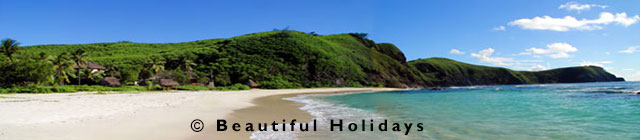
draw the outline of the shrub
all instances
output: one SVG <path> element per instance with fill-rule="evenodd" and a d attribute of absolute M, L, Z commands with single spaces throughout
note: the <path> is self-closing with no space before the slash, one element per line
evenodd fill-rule
<path fill-rule="evenodd" d="M 139 74 L 142 68 L 141 66 L 129 66 L 127 67 L 123 67 L 121 71 L 120 70 L 121 78 L 120 76 L 121 80 L 120 82 L 123 83 L 128 84 L 126 83 L 137 81 L 139 76 Z"/>
<path fill-rule="evenodd" d="M 53 91 L 56 92 L 74 92 L 78 91 L 74 88 L 67 86 L 57 86 L 53 88 Z"/>
<path fill-rule="evenodd" d="M 0 88 L 0 94 L 3 94 L 10 93 L 9 90 L 10 89 L 6 89 Z"/>
<path fill-rule="evenodd" d="M 152 81 L 147 81 L 145 82 L 146 84 L 147 90 L 153 90 L 154 89 L 154 85 Z"/>
<path fill-rule="evenodd" d="M 44 87 L 36 85 L 29 85 L 27 86 L 15 86 L 10 88 L 6 88 L 4 89 L 0 88 L 0 93 L 51 93 L 53 92 L 51 88 L 49 87 Z"/>
<path fill-rule="evenodd" d="M 181 86 L 177 86 L 176 89 L 181 90 L 188 90 L 192 91 L 205 90 L 211 90 L 208 87 L 196 85 L 179 85 Z"/>
<path fill-rule="evenodd" d="M 263 81 L 259 82 L 259 86 L 262 88 L 273 89 L 292 88 L 297 88 L 302 87 L 300 83 L 296 83 L 288 81 L 282 78 L 282 76 L 270 76 L 268 81 Z"/>
<path fill-rule="evenodd" d="M 110 91 L 146 91 L 147 89 L 146 87 L 142 86 L 126 86 L 122 87 L 112 87 L 112 90 Z"/>
<path fill-rule="evenodd" d="M 248 90 L 251 88 L 248 86 L 243 84 L 237 83 L 230 86 L 222 87 L 217 87 L 216 90 L 228 91 L 229 90 Z"/>

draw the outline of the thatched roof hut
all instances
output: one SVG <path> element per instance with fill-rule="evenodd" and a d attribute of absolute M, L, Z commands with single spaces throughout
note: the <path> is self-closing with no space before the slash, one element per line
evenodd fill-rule
<path fill-rule="evenodd" d="M 88 63 L 83 67 L 82 68 L 85 68 L 93 70 L 103 70 L 106 68 L 100 65 L 89 61 L 90 62 L 86 62 Z M 82 67 L 77 66 L 79 65 L 74 65 L 74 69 L 79 69 Z"/>
<path fill-rule="evenodd" d="M 179 84 L 179 83 L 170 79 L 160 79 L 159 84 L 160 86 L 167 87 L 178 86 Z"/>
<path fill-rule="evenodd" d="M 257 88 L 258 86 L 258 84 L 251 79 L 249 79 L 246 84 L 248 84 L 246 85 L 252 88 Z"/>
<path fill-rule="evenodd" d="M 162 79 L 166 79 L 172 77 L 173 75 L 173 73 L 169 72 L 159 72 L 155 74 L 151 77 L 145 80 L 150 81 L 154 81 Z"/>
<path fill-rule="evenodd" d="M 119 81 L 116 77 L 104 77 L 100 82 L 101 85 L 110 86 L 119 86 L 121 85 Z"/>

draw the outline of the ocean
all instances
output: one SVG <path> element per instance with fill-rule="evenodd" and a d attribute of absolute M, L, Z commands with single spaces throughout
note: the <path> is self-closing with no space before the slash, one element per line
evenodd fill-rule
<path fill-rule="evenodd" d="M 306 104 L 301 109 L 307 111 L 313 115 L 318 122 L 318 131 L 302 132 L 276 132 L 270 131 L 253 133 L 251 138 L 256 139 L 617 139 L 640 139 L 640 95 L 635 94 L 640 91 L 640 82 L 603 82 L 601 83 L 551 84 L 515 85 L 452 87 L 441 90 L 416 90 L 328 95 L 303 95 L 286 99 Z M 357 131 L 329 131 L 330 125 L 329 121 L 338 119 L 359 124 Z M 407 135 L 403 125 L 401 131 L 382 131 L 376 128 L 385 120 L 401 125 L 408 123 L 414 124 Z M 416 123 L 422 123 L 422 131 L 418 131 Z M 369 122 L 373 122 L 374 131 L 370 131 Z M 363 119 L 367 124 L 361 125 Z M 361 130 L 364 126 L 365 131 Z"/>

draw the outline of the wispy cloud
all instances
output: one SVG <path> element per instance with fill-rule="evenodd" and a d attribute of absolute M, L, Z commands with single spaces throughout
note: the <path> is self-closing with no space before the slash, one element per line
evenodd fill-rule
<path fill-rule="evenodd" d="M 603 9 L 608 7 L 607 5 L 591 4 L 583 4 L 573 1 L 572 2 L 568 2 L 559 6 L 558 8 L 560 9 L 564 9 L 568 11 L 576 11 L 579 13 L 583 11 L 589 10 L 592 8 L 601 8 Z"/>
<path fill-rule="evenodd" d="M 561 32 L 573 30 L 588 30 L 586 31 L 604 29 L 603 25 L 607 25 L 611 23 L 616 23 L 625 26 L 629 26 L 636 23 L 640 18 L 638 15 L 633 16 L 629 16 L 625 13 L 618 13 L 614 14 L 607 12 L 601 12 L 599 18 L 595 19 L 584 19 L 578 20 L 577 18 L 570 16 L 566 16 L 562 18 L 555 18 L 548 16 L 537 17 L 531 18 L 524 18 L 515 20 L 508 23 L 508 25 L 514 26 L 518 26 L 523 29 L 538 30 L 542 30 L 561 31 Z"/>
<path fill-rule="evenodd" d="M 558 43 L 554 43 L 548 44 L 546 47 L 548 48 L 532 48 L 526 49 L 526 52 L 522 52 L 518 55 L 535 55 L 533 56 L 540 55 L 546 55 L 550 57 L 551 58 L 567 58 L 573 56 L 568 53 L 579 51 L 578 50 L 578 49 L 567 43 L 563 43 L 559 42 Z"/>
<path fill-rule="evenodd" d="M 538 63 L 543 61 L 538 61 L 534 62 L 530 61 L 528 62 L 525 60 L 516 60 L 515 65 L 514 63 L 513 69 L 520 70 L 536 71 L 545 70 L 549 69 L 550 66 L 545 66 Z"/>
<path fill-rule="evenodd" d="M 610 64 L 614 62 L 611 61 L 583 61 L 579 64 L 582 66 L 594 66 L 605 67 L 605 64 Z"/>
<path fill-rule="evenodd" d="M 545 70 L 549 69 L 550 65 L 548 62 L 546 66 L 539 64 L 545 62 L 542 60 L 530 59 L 532 60 L 522 59 L 517 59 L 505 57 L 493 56 L 496 51 L 496 50 L 492 48 L 487 48 L 475 53 L 471 53 L 471 56 L 478 59 L 480 62 L 487 63 L 500 66 L 507 66 L 517 70 L 523 70 L 534 71 Z"/>
<path fill-rule="evenodd" d="M 531 66 L 528 70 L 535 71 L 546 70 L 549 68 L 539 64 L 534 64 L 536 65 Z"/>
<path fill-rule="evenodd" d="M 494 31 L 506 31 L 506 27 L 504 26 L 498 26 L 491 29 Z"/>
<path fill-rule="evenodd" d="M 637 46 L 634 46 L 630 47 L 626 48 L 628 49 L 617 51 L 620 53 L 624 53 L 628 54 L 635 53 L 637 49 Z"/>
<path fill-rule="evenodd" d="M 484 49 L 476 53 L 471 53 L 471 56 L 477 58 L 482 62 L 488 63 L 496 65 L 500 65 L 505 66 L 513 65 L 511 62 L 515 61 L 511 58 L 499 57 L 492 56 L 495 51 L 493 48 L 486 48 L 488 49 Z"/>
<path fill-rule="evenodd" d="M 457 49 L 452 49 L 448 52 L 451 54 L 453 54 L 460 55 L 465 54 L 465 52 L 463 52 Z"/>

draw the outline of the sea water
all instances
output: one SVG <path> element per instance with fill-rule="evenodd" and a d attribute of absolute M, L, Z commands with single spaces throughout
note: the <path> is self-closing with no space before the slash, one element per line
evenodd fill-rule
<path fill-rule="evenodd" d="M 458 87 L 452 87 L 441 90 L 417 90 L 382 92 L 332 95 L 305 95 L 286 99 L 306 104 L 301 109 L 310 112 L 318 121 L 318 131 L 312 132 L 262 132 L 254 133 L 251 138 L 256 139 L 640 139 L 640 95 L 635 94 L 640 91 L 640 82 L 605 82 L 601 83 L 555 84 L 484 86 Z M 329 121 L 333 119 L 342 119 L 346 122 L 360 123 L 361 120 L 380 122 L 385 119 L 390 122 L 407 123 L 423 123 L 424 131 L 416 131 L 415 125 L 411 132 L 405 136 L 404 132 L 384 131 L 329 131 Z"/>

